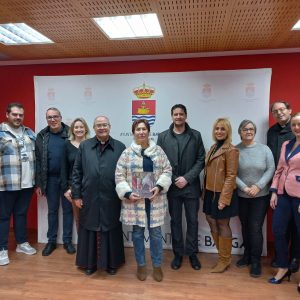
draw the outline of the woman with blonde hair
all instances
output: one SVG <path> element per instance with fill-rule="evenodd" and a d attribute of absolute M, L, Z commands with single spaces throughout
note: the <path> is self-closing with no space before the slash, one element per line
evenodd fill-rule
<path fill-rule="evenodd" d="M 228 119 L 224 118 L 218 118 L 214 123 L 212 133 L 212 137 L 215 142 L 207 153 L 204 172 L 204 197 L 203 211 L 206 215 L 216 247 L 218 250 L 219 258 L 218 262 L 211 271 L 213 273 L 220 273 L 225 271 L 231 264 L 232 234 L 229 224 L 230 218 L 238 215 L 238 202 L 236 190 L 236 179 L 238 167 L 239 155 L 239 151 L 231 144 L 232 136 L 232 132 L 231 125 Z"/>
<path fill-rule="evenodd" d="M 64 193 L 64 195 L 72 204 L 73 209 L 73 213 L 76 225 L 77 231 L 79 227 L 79 210 L 77 206 L 73 202 L 71 196 L 71 189 L 72 175 L 73 167 L 78 150 L 80 143 L 84 140 L 88 138 L 90 133 L 89 128 L 86 122 L 83 118 L 77 118 L 72 121 L 70 126 L 69 133 L 69 139 L 65 143 L 62 156 L 61 171 L 61 187 Z"/>
<path fill-rule="evenodd" d="M 300 237 L 300 153 L 300 111 L 291 117 L 291 130 L 295 137 L 292 140 L 284 142 L 281 148 L 280 156 L 277 168 L 273 178 L 272 184 L 270 190 L 272 194 L 270 202 L 270 206 L 274 211 L 272 222 L 272 228 L 274 236 L 276 253 L 277 257 L 276 261 L 279 267 L 275 276 L 269 279 L 269 283 L 274 284 L 280 284 L 286 277 L 289 281 L 291 274 L 291 270 L 289 269 L 288 252 L 288 243 L 286 237 L 287 230 L 289 221 L 293 218 L 296 226 L 298 236 Z M 298 293 L 300 288 L 298 284 Z"/>

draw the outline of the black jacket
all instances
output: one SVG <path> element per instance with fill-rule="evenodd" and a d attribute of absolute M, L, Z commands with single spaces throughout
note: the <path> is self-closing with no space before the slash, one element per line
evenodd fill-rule
<path fill-rule="evenodd" d="M 172 184 L 168 192 L 168 196 L 183 196 L 193 198 L 199 197 L 201 193 L 200 186 L 200 180 L 199 176 L 204 167 L 205 159 L 205 150 L 200 132 L 190 128 L 186 122 L 186 137 L 181 148 L 183 153 L 179 153 L 178 141 L 173 130 L 175 124 L 171 124 L 170 128 L 158 135 L 157 145 L 161 146 L 168 158 L 171 164 L 173 172 L 172 180 Z M 175 179 L 180 176 L 183 176 L 189 183 L 182 189 L 177 188 L 175 184 Z"/>
<path fill-rule="evenodd" d="M 290 122 L 288 122 L 286 126 L 282 127 L 277 123 L 271 127 L 269 129 L 267 133 L 267 144 L 268 146 L 271 150 L 273 154 L 276 168 L 279 160 L 282 144 L 286 141 L 294 138 L 294 136 L 291 130 Z"/>
<path fill-rule="evenodd" d="M 79 220 L 81 225 L 88 230 L 97 231 L 108 231 L 119 225 L 121 202 L 115 190 L 115 170 L 118 159 L 125 148 L 124 144 L 110 137 L 109 141 L 105 149 L 101 153 L 99 141 L 96 137 L 84 141 L 80 144 L 78 153 L 73 167 L 72 182 L 71 190 L 73 199 L 83 199 L 83 206 L 80 210 L 80 215 Z"/>
<path fill-rule="evenodd" d="M 48 170 L 48 145 L 50 132 L 50 128 L 51 127 L 47 126 L 38 133 L 36 141 L 36 186 L 41 188 L 43 194 L 45 194 L 47 184 Z M 60 134 L 63 139 L 67 139 L 68 138 L 69 126 L 61 122 L 62 126 L 62 130 Z"/>

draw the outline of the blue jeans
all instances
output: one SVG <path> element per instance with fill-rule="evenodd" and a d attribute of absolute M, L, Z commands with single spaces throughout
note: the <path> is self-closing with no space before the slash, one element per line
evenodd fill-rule
<path fill-rule="evenodd" d="M 172 197 L 168 198 L 169 207 L 169 211 L 171 218 L 171 225 L 172 245 L 173 251 L 175 255 L 179 255 L 181 256 L 185 254 L 189 256 L 193 254 L 198 253 L 198 220 L 199 202 L 199 198 L 187 198 L 183 196 L 182 197 L 178 196 L 179 197 Z M 187 226 L 185 246 L 185 251 L 184 246 L 182 224 L 182 210 L 183 204 L 185 209 L 185 214 Z"/>
<path fill-rule="evenodd" d="M 247 198 L 239 197 L 239 217 L 241 222 L 242 228 L 242 232 L 244 249 L 244 254 L 249 260 L 251 257 L 251 262 L 259 262 L 261 257 L 263 246 L 263 239 L 262 228 L 263 224 L 269 205 L 270 198 L 269 193 L 268 195 L 255 198 Z"/>
<path fill-rule="evenodd" d="M 33 192 L 33 188 L 28 188 L 15 191 L 1 191 L 0 194 L 0 250 L 8 250 L 8 238 L 9 234 L 10 222 L 11 215 L 13 215 L 13 224 L 15 237 L 17 244 L 21 244 L 27 241 L 27 214 Z"/>
<path fill-rule="evenodd" d="M 72 241 L 73 219 L 73 213 L 72 204 L 63 196 L 63 192 L 61 190 L 60 184 L 60 180 L 59 176 L 49 176 L 47 180 L 47 184 L 46 193 L 48 208 L 48 230 L 47 234 L 48 242 L 55 243 L 57 239 L 58 223 L 58 212 L 60 203 L 60 199 L 61 199 L 63 214 L 63 243 L 69 243 Z"/>
<path fill-rule="evenodd" d="M 286 234 L 289 222 L 291 218 L 294 218 L 295 223 L 298 234 L 298 239 L 300 236 L 300 213 L 298 212 L 298 208 L 300 204 L 300 198 L 292 197 L 286 194 L 282 195 L 278 195 L 277 205 L 274 211 L 273 217 L 272 228 L 275 240 L 276 260 L 277 263 L 280 268 L 289 268 L 288 257 L 288 242 L 286 238 Z"/>
<path fill-rule="evenodd" d="M 159 226 L 150 229 L 149 223 L 150 217 L 150 201 L 147 199 L 145 199 L 145 206 L 148 222 L 148 226 L 150 241 L 150 251 L 151 255 L 152 263 L 154 267 L 159 267 L 161 266 L 163 250 L 162 249 L 162 240 L 161 227 Z M 145 254 L 144 233 L 145 228 L 134 224 L 133 229 L 132 237 L 134 248 L 135 256 L 138 266 L 145 266 L 146 264 Z"/>

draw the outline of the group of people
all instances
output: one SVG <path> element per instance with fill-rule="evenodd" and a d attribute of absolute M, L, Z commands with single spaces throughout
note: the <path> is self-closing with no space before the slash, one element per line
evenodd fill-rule
<path fill-rule="evenodd" d="M 137 268 L 136 275 L 139 280 L 144 281 L 148 274 L 145 254 L 144 231 L 148 228 L 150 240 L 150 250 L 153 269 L 152 276 L 158 282 L 163 280 L 162 261 L 163 254 L 161 229 L 168 208 L 171 219 L 171 232 L 174 257 L 170 267 L 176 271 L 181 267 L 184 255 L 188 255 L 191 266 L 194 270 L 200 270 L 201 264 L 198 258 L 198 224 L 199 198 L 203 198 L 203 208 L 219 257 L 211 272 L 223 273 L 231 264 L 232 235 L 229 218 L 237 216 L 241 219 L 244 253 L 236 263 L 237 267 L 250 266 L 250 275 L 258 278 L 261 274 L 261 258 L 263 241 L 262 227 L 269 205 L 274 209 L 273 220 L 273 232 L 275 239 L 275 258 L 271 265 L 278 267 L 278 273 L 268 282 L 278 284 L 299 269 L 300 249 L 300 113 L 291 116 L 291 110 L 287 102 L 277 101 L 270 108 L 277 123 L 268 130 L 268 146 L 255 142 L 256 126 L 252 120 L 243 120 L 238 129 L 241 141 L 237 146 L 232 145 L 232 129 L 228 118 L 219 118 L 214 122 L 212 132 L 214 143 L 206 155 L 200 132 L 190 127 L 187 122 L 187 110 L 183 104 L 176 104 L 171 109 L 172 123 L 168 129 L 160 133 L 156 143 L 149 138 L 150 126 L 146 119 L 139 119 L 132 123 L 133 141 L 128 148 L 121 142 L 110 136 L 111 123 L 105 115 L 96 117 L 93 124 L 95 135 L 92 139 L 85 119 L 75 118 L 70 127 L 63 123 L 60 111 L 56 108 L 50 108 L 45 112 L 48 125 L 35 136 L 32 130 L 23 125 L 24 109 L 20 103 L 9 103 L 6 114 L 7 121 L 0 125 L 0 266 L 10 263 L 7 248 L 10 217 L 14 216 L 14 228 L 17 245 L 16 251 L 31 255 L 37 252 L 27 241 L 26 230 L 27 212 L 34 188 L 38 197 L 46 196 L 48 207 L 48 242 L 42 252 L 42 256 L 49 256 L 56 248 L 58 221 L 58 209 L 61 202 L 63 213 L 63 244 L 67 253 L 74 254 L 76 250 L 72 242 L 73 217 L 75 219 L 78 236 L 76 264 L 89 276 L 99 269 L 104 269 L 111 275 L 116 274 L 117 270 L 125 261 L 122 231 L 122 224 L 132 225 L 132 237 Z M 184 242 L 182 225 L 182 212 L 184 206 L 187 228 Z M 200 174 L 203 170 L 203 190 L 201 191 Z"/>

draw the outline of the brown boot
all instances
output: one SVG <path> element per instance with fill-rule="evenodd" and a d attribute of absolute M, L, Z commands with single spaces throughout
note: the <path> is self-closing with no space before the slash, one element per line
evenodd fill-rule
<path fill-rule="evenodd" d="M 137 274 L 136 274 L 138 279 L 141 281 L 145 281 L 147 277 L 147 270 L 146 266 L 137 266 Z"/>
<path fill-rule="evenodd" d="M 153 265 L 153 277 L 155 281 L 160 282 L 163 280 L 163 273 L 161 267 L 154 267 Z"/>
<path fill-rule="evenodd" d="M 217 249 L 218 251 L 219 249 L 219 237 L 218 233 L 212 232 L 211 233 L 211 234 L 213 238 L 215 245 Z"/>
<path fill-rule="evenodd" d="M 219 260 L 217 264 L 211 271 L 211 273 L 221 273 L 223 272 L 230 266 L 231 262 L 232 239 L 233 238 L 227 238 L 219 236 Z"/>

